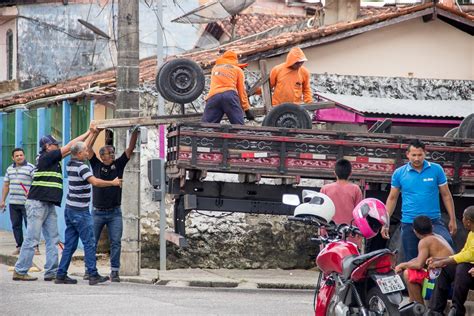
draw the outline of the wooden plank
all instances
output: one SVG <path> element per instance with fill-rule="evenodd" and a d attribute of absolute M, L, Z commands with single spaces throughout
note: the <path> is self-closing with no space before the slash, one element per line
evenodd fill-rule
<path fill-rule="evenodd" d="M 170 231 L 166 231 L 165 234 L 165 239 L 170 242 L 171 242 L 181 248 L 188 247 L 188 243 L 185 237 L 174 232 Z"/>
<path fill-rule="evenodd" d="M 265 114 L 269 112 L 272 109 L 271 92 L 269 81 L 266 81 L 262 86 L 262 97 L 264 106 L 266 110 Z M 267 64 L 266 60 L 260 60 L 259 63 L 261 75 L 261 78 L 265 78 L 268 74 Z"/>
<path fill-rule="evenodd" d="M 250 96 L 254 95 L 258 88 L 264 84 L 269 80 L 269 74 L 265 75 L 267 76 L 262 77 L 256 82 L 254 84 L 247 92 L 248 96 Z"/>
<path fill-rule="evenodd" d="M 201 117 L 203 113 L 192 113 L 194 114 L 176 115 L 153 116 L 149 117 L 125 118 L 116 119 L 96 120 L 95 123 L 98 128 L 124 128 L 131 127 L 135 125 L 148 126 L 152 126 L 177 123 L 186 122 L 198 121 Z"/>
<path fill-rule="evenodd" d="M 127 128 L 135 125 L 148 126 L 153 126 L 167 124 L 190 122 L 196 122 L 202 117 L 202 113 L 192 113 L 194 114 L 176 115 L 152 116 L 148 117 L 126 118 L 95 120 L 95 122 L 98 128 Z M 335 106 L 334 102 L 328 101 L 321 101 L 323 102 L 318 102 L 300 105 L 309 111 L 313 111 L 319 109 L 333 108 Z M 264 116 L 268 110 L 264 107 L 251 108 L 255 116 Z M 270 104 L 270 110 L 272 107 Z"/>

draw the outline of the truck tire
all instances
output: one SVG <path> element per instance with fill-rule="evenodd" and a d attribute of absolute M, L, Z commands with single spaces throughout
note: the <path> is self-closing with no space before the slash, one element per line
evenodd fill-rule
<path fill-rule="evenodd" d="M 179 58 L 164 63 L 157 73 L 156 83 L 157 89 L 163 97 L 165 99 L 171 102 L 183 104 L 192 102 L 198 98 L 204 90 L 205 80 L 204 74 L 200 66 L 195 62 L 189 59 Z"/>
<path fill-rule="evenodd" d="M 287 128 L 312 129 L 312 123 L 311 118 L 306 110 L 298 105 L 290 103 L 284 103 L 275 107 L 267 114 L 262 123 L 262 126 L 279 127 Z"/>
<path fill-rule="evenodd" d="M 474 138 L 474 113 L 470 113 L 467 117 L 464 118 L 459 127 L 458 136 L 461 138 Z"/>
<path fill-rule="evenodd" d="M 458 135 L 459 127 L 454 127 L 456 128 L 451 129 L 447 132 L 445 133 L 444 137 L 452 138 L 457 137 L 458 137 Z"/>

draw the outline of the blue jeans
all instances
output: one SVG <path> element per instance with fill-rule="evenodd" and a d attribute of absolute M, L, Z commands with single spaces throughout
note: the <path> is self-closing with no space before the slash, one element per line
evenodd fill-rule
<path fill-rule="evenodd" d="M 66 207 L 64 212 L 66 225 L 65 236 L 65 241 L 64 248 L 57 273 L 57 277 L 60 278 L 65 277 L 72 258 L 73 254 L 77 248 L 79 237 L 84 245 L 84 257 L 86 269 L 90 276 L 95 276 L 98 274 L 96 266 L 96 256 L 95 241 L 93 233 L 93 223 L 91 215 L 88 211 L 75 210 Z"/>
<path fill-rule="evenodd" d="M 104 225 L 106 225 L 108 230 L 108 235 L 110 243 L 110 255 L 111 271 L 119 271 L 120 269 L 121 241 L 123 228 L 121 207 L 117 207 L 109 210 L 95 209 L 93 210 L 94 228 L 94 233 L 96 241 L 96 247 L 100 237 Z"/>
<path fill-rule="evenodd" d="M 413 224 L 401 223 L 401 237 L 405 259 L 404 262 L 406 262 L 418 256 L 418 246 L 419 240 L 413 231 Z M 433 233 L 437 234 L 443 237 L 450 245 L 454 250 L 453 242 L 452 238 L 448 230 L 444 224 L 441 219 L 432 219 L 433 229 Z"/>
<path fill-rule="evenodd" d="M 34 200 L 27 200 L 25 205 L 28 225 L 27 227 L 26 236 L 21 248 L 19 257 L 15 265 L 15 271 L 19 274 L 26 274 L 32 265 L 32 263 L 35 251 L 34 247 L 39 244 L 42 231 L 46 244 L 46 262 L 44 268 L 45 271 L 44 276 L 52 276 L 56 275 L 58 264 L 58 253 L 56 245 L 58 244 L 59 240 L 57 221 L 57 216 L 54 204 L 46 202 Z"/>
<path fill-rule="evenodd" d="M 239 97 L 236 91 L 230 90 L 215 95 L 207 100 L 203 115 L 201 121 L 204 123 L 220 123 L 222 119 L 224 114 L 226 114 L 231 124 L 237 124 L 244 125 L 244 114 L 243 110 L 241 106 Z"/>

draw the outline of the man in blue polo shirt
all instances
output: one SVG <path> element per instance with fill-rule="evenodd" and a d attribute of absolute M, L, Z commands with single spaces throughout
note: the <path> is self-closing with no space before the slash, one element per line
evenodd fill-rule
<path fill-rule="evenodd" d="M 414 233 L 412 225 L 415 217 L 419 215 L 423 215 L 427 216 L 432 220 L 433 226 L 433 232 L 445 238 L 453 246 L 451 235 L 456 234 L 457 226 L 455 216 L 454 202 L 448 187 L 447 180 L 444 171 L 440 165 L 435 163 L 426 161 L 425 145 L 420 140 L 412 140 L 407 147 L 406 155 L 409 161 L 407 164 L 397 169 L 392 176 L 391 189 L 386 202 L 386 207 L 389 215 L 391 216 L 395 208 L 400 192 L 402 193 L 401 239 L 406 262 L 418 256 L 418 244 L 419 240 Z M 439 193 L 449 216 L 449 233 L 441 218 L 440 206 L 439 199 Z M 383 238 L 389 239 L 388 227 L 384 227 L 381 232 Z"/>

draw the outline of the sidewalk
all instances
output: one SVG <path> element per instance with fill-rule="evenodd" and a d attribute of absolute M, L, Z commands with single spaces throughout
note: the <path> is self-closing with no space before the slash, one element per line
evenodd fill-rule
<path fill-rule="evenodd" d="M 186 286 L 209 287 L 221 287 L 247 289 L 267 288 L 282 289 L 313 289 L 318 275 L 318 271 L 308 270 L 283 270 L 279 269 L 257 270 L 213 269 L 179 269 L 163 271 L 159 271 L 156 269 L 141 269 L 140 276 L 121 276 L 122 281 L 147 284 L 154 284 L 181 287 Z M 0 231 L 0 263 L 12 266 L 16 263 L 16 256 L 12 255 L 15 248 L 15 244 L 12 232 Z M 82 277 L 84 273 L 83 251 L 79 248 L 73 257 L 69 270 L 70 276 Z M 33 259 L 33 265 L 36 269 L 31 270 L 31 274 L 41 277 L 45 261 L 45 247 L 44 242 L 40 244 L 40 255 L 35 255 Z M 98 255 L 97 266 L 100 274 L 105 275 L 109 274 L 110 270 L 108 256 Z"/>

